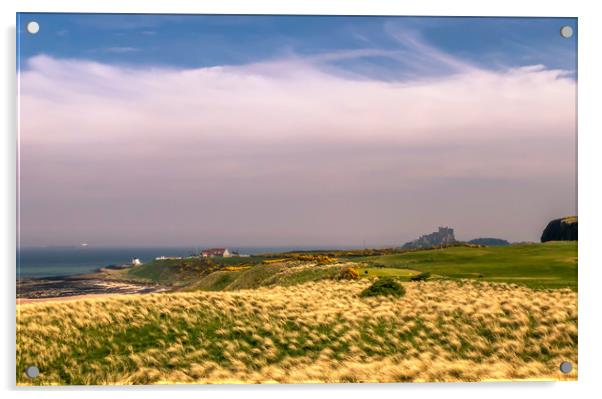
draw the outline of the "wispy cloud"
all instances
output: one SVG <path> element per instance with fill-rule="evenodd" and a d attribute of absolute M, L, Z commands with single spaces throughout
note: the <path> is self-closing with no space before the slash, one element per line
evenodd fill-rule
<path fill-rule="evenodd" d="M 387 33 L 399 43 L 403 56 L 399 61 L 404 61 L 415 68 L 422 68 L 422 70 L 436 70 L 441 73 L 460 72 L 468 73 L 480 69 L 468 61 L 441 50 L 427 43 L 423 40 L 419 31 L 412 30 L 405 28 L 394 22 L 389 21 L 385 24 L 384 28 Z"/>
<path fill-rule="evenodd" d="M 294 51 L 290 51 L 291 58 L 295 58 L 300 61 L 313 63 L 314 65 L 337 75 L 375 80 L 412 81 L 432 78 L 449 76 L 453 74 L 472 73 L 477 73 L 486 69 L 471 62 L 441 50 L 431 45 L 423 39 L 419 31 L 406 28 L 398 23 L 389 21 L 384 24 L 383 28 L 387 35 L 396 42 L 396 46 L 379 47 L 362 35 L 362 41 L 366 43 L 367 47 L 348 50 L 341 50 L 308 56 L 298 57 Z M 384 60 L 387 66 L 383 67 Z M 359 35 L 353 31 L 354 36 Z"/>
<path fill-rule="evenodd" d="M 327 120 L 330 127 L 329 135 L 372 139 L 375 135 L 395 141 L 426 141 L 452 130 L 459 130 L 457 135 L 478 138 L 491 132 L 491 126 L 506 125 L 511 119 L 522 135 L 528 134 L 549 136 L 552 132 L 572 127 L 574 111 L 569 105 L 573 102 L 574 82 L 564 78 L 566 71 L 547 69 L 543 66 L 532 66 L 496 72 L 472 68 L 443 77 L 425 78 L 411 82 L 384 82 L 377 80 L 356 81 L 333 70 L 324 70 L 323 65 L 335 59 L 376 54 L 381 52 L 351 52 L 328 54 L 307 59 L 295 58 L 237 66 L 228 66 L 194 69 L 177 69 L 111 66 L 93 62 L 57 59 L 41 56 L 30 59 L 28 71 L 23 72 L 23 94 L 36 98 L 58 84 L 56 98 L 68 102 L 77 99 L 101 102 L 110 109 L 114 103 L 135 100 L 139 111 L 145 112 L 157 106 L 170 108 L 181 118 L 171 118 L 168 123 L 221 127 L 218 134 L 241 134 L 237 126 L 240 120 L 227 122 L 228 118 L 220 110 L 236 111 L 241 117 L 260 120 L 244 124 L 258 136 L 271 137 L 276 131 L 279 135 L 309 137 L 320 133 L 319 125 Z M 268 107 L 276 111 L 271 120 L 262 122 L 261 111 Z M 283 129 L 285 120 L 298 120 L 291 129 Z M 399 124 L 400 115 L 412 116 Z M 337 120 L 330 120 L 329 115 L 341 115 Z M 36 86 L 26 84 L 32 79 L 36 79 Z M 172 103 L 173 95 L 182 100 Z M 208 113 L 200 119 L 198 111 Z M 541 131 L 542 125 L 550 128 Z M 133 51 L 121 48 L 117 51 Z M 465 129 L 469 125 L 476 129 Z"/>

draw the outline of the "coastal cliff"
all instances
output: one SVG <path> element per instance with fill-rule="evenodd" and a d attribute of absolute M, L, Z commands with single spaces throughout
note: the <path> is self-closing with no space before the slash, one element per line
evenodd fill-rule
<path fill-rule="evenodd" d="M 555 219 L 548 223 L 541 236 L 541 242 L 554 241 L 576 241 L 578 238 L 578 221 L 577 216 L 570 216 L 565 218 Z"/>

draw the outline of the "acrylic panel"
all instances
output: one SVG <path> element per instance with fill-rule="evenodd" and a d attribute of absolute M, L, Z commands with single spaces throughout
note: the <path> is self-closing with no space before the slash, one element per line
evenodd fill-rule
<path fill-rule="evenodd" d="M 508 18 L 365 16 L 178 15 L 21 13 L 17 15 L 18 141 L 18 202 L 16 380 L 18 385 L 111 385 L 177 383 L 189 384 L 577 380 L 577 18 Z"/>

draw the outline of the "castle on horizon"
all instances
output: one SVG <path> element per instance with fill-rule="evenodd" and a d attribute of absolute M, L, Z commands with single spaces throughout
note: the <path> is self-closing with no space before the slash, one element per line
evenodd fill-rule
<path fill-rule="evenodd" d="M 423 235 L 417 239 L 413 241 L 405 243 L 402 247 L 404 249 L 425 248 L 429 248 L 444 245 L 452 244 L 457 242 L 454 235 L 454 229 L 449 227 L 443 227 L 439 226 L 437 231 L 429 234 Z"/>

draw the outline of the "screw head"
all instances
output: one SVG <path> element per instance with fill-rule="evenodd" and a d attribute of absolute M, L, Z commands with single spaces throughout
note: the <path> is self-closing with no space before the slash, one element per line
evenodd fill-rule
<path fill-rule="evenodd" d="M 39 371 L 38 367 L 32 365 L 26 368 L 25 372 L 28 377 L 32 379 L 37 377 L 39 375 Z"/>
<path fill-rule="evenodd" d="M 28 22 L 26 27 L 27 31 L 31 34 L 35 34 L 39 32 L 40 27 L 39 23 L 35 21 L 32 21 Z"/>
<path fill-rule="evenodd" d="M 567 39 L 573 36 L 573 29 L 571 26 L 565 25 L 567 26 L 563 26 L 560 30 L 560 33 L 563 38 L 567 38 Z"/>
<path fill-rule="evenodd" d="M 569 362 L 565 361 L 560 364 L 560 370 L 561 372 L 566 374 L 571 372 L 573 367 L 571 362 Z"/>

